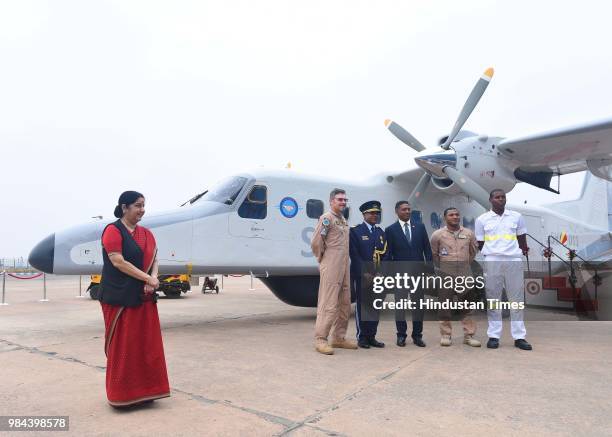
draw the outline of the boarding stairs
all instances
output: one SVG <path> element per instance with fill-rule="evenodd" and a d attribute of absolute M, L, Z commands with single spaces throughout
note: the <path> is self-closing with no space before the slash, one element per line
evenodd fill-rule
<path fill-rule="evenodd" d="M 578 254 L 576 250 L 571 248 L 552 235 L 547 236 L 546 244 L 540 241 L 532 235 L 527 234 L 528 238 L 534 242 L 541 251 L 541 257 L 539 261 L 531 261 L 527 258 L 527 269 L 525 273 L 525 300 L 527 305 L 570 309 L 583 316 L 593 317 L 598 310 L 598 289 L 602 284 L 598 264 L 588 260 Z M 546 268 L 531 269 L 541 262 L 547 264 Z"/>

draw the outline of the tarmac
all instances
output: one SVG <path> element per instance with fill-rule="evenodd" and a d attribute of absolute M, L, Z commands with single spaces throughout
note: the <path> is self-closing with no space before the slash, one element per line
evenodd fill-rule
<path fill-rule="evenodd" d="M 514 348 L 506 321 L 500 349 L 471 348 L 461 343 L 460 323 L 454 323 L 454 344 L 447 348 L 440 347 L 437 321 L 425 322 L 426 348 L 395 346 L 395 325 L 389 321 L 380 322 L 378 338 L 388 345 L 381 350 L 337 350 L 334 356 L 323 356 L 313 351 L 314 308 L 294 308 L 279 301 L 257 280 L 254 291 L 249 291 L 249 277 L 226 278 L 220 294 L 201 293 L 198 286 L 180 299 L 160 299 L 158 303 L 172 396 L 129 411 L 115 410 L 106 403 L 102 316 L 99 304 L 88 297 L 79 298 L 79 277 L 49 277 L 47 281 L 47 302 L 38 302 L 42 297 L 42 280 L 7 280 L 6 306 L 0 306 L 0 415 L 69 415 L 70 432 L 50 432 L 43 435 L 289 435 L 293 436 L 392 435 L 410 436 L 547 435 L 612 435 L 612 322 L 575 321 L 571 316 L 552 321 L 527 322 L 528 338 L 535 348 L 531 353 Z M 478 317 L 478 339 L 486 342 L 486 319 Z M 355 335 L 354 318 L 350 319 L 349 338 Z M 20 431 L 19 436 L 39 434 Z"/>

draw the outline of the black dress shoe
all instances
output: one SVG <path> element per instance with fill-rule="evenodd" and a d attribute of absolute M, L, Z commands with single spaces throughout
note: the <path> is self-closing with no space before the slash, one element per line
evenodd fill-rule
<path fill-rule="evenodd" d="M 517 347 L 522 350 L 532 350 L 532 346 L 524 339 L 517 339 L 519 340 L 515 340 L 514 344 L 516 348 Z"/>
<path fill-rule="evenodd" d="M 421 347 L 426 347 L 426 345 L 422 338 L 413 338 L 413 342 L 416 346 Z"/>
<path fill-rule="evenodd" d="M 406 337 L 397 337 L 397 343 L 396 341 L 397 346 L 401 347 L 405 347 L 406 343 Z"/>
<path fill-rule="evenodd" d="M 495 338 L 489 338 L 487 344 L 487 348 L 496 349 L 499 347 L 499 339 Z"/>
<path fill-rule="evenodd" d="M 378 348 L 384 348 L 385 346 L 386 345 L 382 342 L 377 341 L 374 337 L 372 337 L 368 339 L 368 344 L 373 347 Z"/>
<path fill-rule="evenodd" d="M 358 342 L 358 346 L 361 348 L 367 349 L 370 348 L 370 345 L 367 339 L 359 339 Z"/>

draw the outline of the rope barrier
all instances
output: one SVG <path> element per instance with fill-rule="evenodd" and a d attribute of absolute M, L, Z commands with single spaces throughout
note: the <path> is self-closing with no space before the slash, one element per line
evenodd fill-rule
<path fill-rule="evenodd" d="M 25 277 L 16 275 L 6 272 L 2 272 L 9 276 L 16 279 L 24 280 L 35 279 L 43 275 L 43 273 L 33 274 L 29 275 L 31 276 Z"/>

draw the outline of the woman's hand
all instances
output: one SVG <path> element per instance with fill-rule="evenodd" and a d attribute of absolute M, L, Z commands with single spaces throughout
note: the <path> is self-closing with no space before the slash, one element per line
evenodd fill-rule
<path fill-rule="evenodd" d="M 153 287 L 153 289 L 157 289 L 159 286 L 159 282 L 158 278 L 150 275 L 148 275 L 146 282 L 147 285 Z"/>
<path fill-rule="evenodd" d="M 155 292 L 155 288 L 147 284 L 145 284 L 144 289 L 145 294 L 153 294 Z"/>

